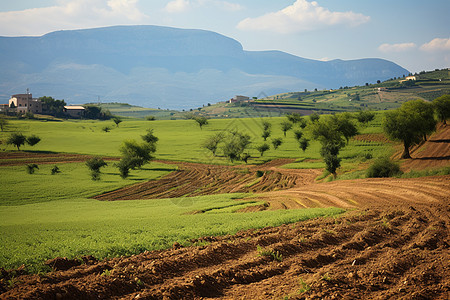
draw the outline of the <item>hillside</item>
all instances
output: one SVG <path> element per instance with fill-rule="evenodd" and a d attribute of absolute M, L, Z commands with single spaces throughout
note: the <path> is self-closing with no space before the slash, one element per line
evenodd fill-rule
<path fill-rule="evenodd" d="M 360 86 L 347 87 L 347 86 L 332 90 L 305 91 L 284 93 L 270 96 L 246 103 L 227 103 L 223 102 L 200 108 L 200 113 L 213 118 L 269 116 L 280 116 L 292 112 L 297 112 L 308 115 L 314 112 L 327 113 L 366 110 L 385 110 L 397 108 L 404 102 L 411 100 L 420 99 L 431 101 L 444 94 L 450 94 L 450 73 L 448 69 L 424 72 L 415 76 L 417 80 L 400 83 L 404 78 L 389 79 L 378 84 L 371 84 Z"/>
<path fill-rule="evenodd" d="M 29 88 L 35 96 L 51 95 L 58 99 L 65 99 L 68 104 L 92 102 L 100 97 L 102 102 L 125 102 L 139 106 L 184 109 L 196 107 L 209 102 L 213 103 L 237 94 L 256 95 L 261 93 L 276 94 L 295 90 L 333 88 L 345 85 L 361 85 L 367 82 L 374 82 L 408 74 L 407 70 L 389 61 L 378 59 L 363 59 L 347 61 L 337 60 L 325 62 L 306 59 L 278 51 L 245 51 L 238 41 L 210 31 L 181 29 L 153 26 L 118 26 L 103 28 L 55 32 L 37 37 L 0 37 L 0 66 L 2 70 L 10 70 L 0 75 L 0 101 L 5 102 L 11 94 L 19 93 Z"/>

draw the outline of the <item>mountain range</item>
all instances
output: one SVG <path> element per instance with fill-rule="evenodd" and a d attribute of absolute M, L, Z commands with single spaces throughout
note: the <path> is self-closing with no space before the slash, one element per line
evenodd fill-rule
<path fill-rule="evenodd" d="M 269 95 L 285 92 L 359 85 L 406 75 L 409 71 L 394 63 L 383 59 L 370 59 L 319 61 L 303 58 L 279 51 L 245 51 L 238 41 L 211 31 L 145 25 L 141 26 L 119 26 L 80 30 L 58 31 L 36 37 L 0 37 L 0 102 L 6 102 L 12 94 L 24 93 L 28 87 L 34 96 L 51 96 L 57 99 L 64 99 L 70 104 L 100 101 L 105 102 L 125 102 L 139 106 L 177 109 L 194 108 L 209 103 L 226 100 L 236 95 L 257 96 L 263 93 Z"/>

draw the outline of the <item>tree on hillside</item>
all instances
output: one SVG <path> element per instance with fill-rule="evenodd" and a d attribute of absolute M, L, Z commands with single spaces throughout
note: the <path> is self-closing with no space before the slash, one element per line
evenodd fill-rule
<path fill-rule="evenodd" d="M 153 129 L 147 129 L 147 133 L 141 137 L 144 143 L 140 144 L 134 140 L 125 140 L 119 150 L 122 154 L 121 160 L 115 165 L 119 170 L 120 176 L 124 179 L 129 176 L 130 169 L 140 168 L 145 164 L 149 162 L 153 158 L 152 154 L 156 151 L 156 144 L 159 139 L 153 133 Z"/>
<path fill-rule="evenodd" d="M 270 149 L 270 146 L 266 143 L 264 143 L 260 145 L 255 148 L 260 152 L 261 157 L 263 156 L 264 152 L 265 152 Z"/>
<path fill-rule="evenodd" d="M 308 148 L 309 144 L 309 140 L 305 138 L 301 138 L 299 141 L 299 146 L 301 150 L 302 148 L 303 152 L 306 152 L 304 151 Z"/>
<path fill-rule="evenodd" d="M 119 150 L 122 153 L 122 157 L 127 158 L 127 161 L 131 164 L 128 166 L 132 169 L 139 168 L 153 159 L 152 153 L 156 152 L 156 145 L 153 143 L 142 143 L 140 144 L 134 140 L 125 140 L 122 144 Z"/>
<path fill-rule="evenodd" d="M 439 120 L 440 121 L 444 123 L 446 126 L 446 120 L 450 118 L 450 95 L 446 93 L 446 95 L 441 96 L 433 100 L 433 106 Z"/>
<path fill-rule="evenodd" d="M 285 137 L 286 137 L 286 133 L 287 131 L 292 129 L 292 123 L 291 123 L 287 121 L 284 121 L 280 123 L 282 131 L 283 131 Z"/>
<path fill-rule="evenodd" d="M 358 121 L 359 122 L 363 124 L 367 124 L 368 123 L 374 119 L 375 115 L 373 112 L 367 111 L 361 111 L 357 114 L 356 118 Z"/>
<path fill-rule="evenodd" d="M 52 97 L 44 96 L 45 97 L 40 97 L 39 100 L 44 103 L 43 111 L 47 111 L 52 115 L 58 117 L 63 117 L 64 115 L 64 106 L 68 105 L 67 104 L 64 100 L 56 100 Z"/>
<path fill-rule="evenodd" d="M 302 119 L 302 115 L 298 113 L 290 113 L 292 114 L 287 114 L 286 116 L 288 120 L 289 121 L 294 124 L 300 123 Z"/>
<path fill-rule="evenodd" d="M 261 136 L 263 137 L 264 141 L 266 141 L 269 136 L 270 138 L 271 132 L 270 130 L 267 130 L 263 131 L 263 132 Z"/>
<path fill-rule="evenodd" d="M 216 152 L 220 143 L 221 143 L 224 138 L 224 136 L 223 132 L 220 132 L 210 136 L 204 141 L 202 146 L 212 152 L 213 156 L 216 156 Z"/>
<path fill-rule="evenodd" d="M 113 120 L 117 127 L 119 127 L 119 125 L 122 121 L 122 119 L 118 117 L 114 117 Z"/>
<path fill-rule="evenodd" d="M 147 129 L 147 133 L 146 134 L 141 136 L 142 140 L 146 142 L 147 143 L 154 144 L 160 139 L 153 134 L 153 129 L 149 129 L 151 128 Z"/>
<path fill-rule="evenodd" d="M 263 122 L 262 120 L 263 131 L 266 131 L 271 129 L 272 125 L 270 122 L 264 120 Z"/>
<path fill-rule="evenodd" d="M 320 154 L 323 158 L 326 165 L 326 169 L 336 178 L 336 171 L 340 164 L 340 160 L 338 157 L 340 150 L 345 144 L 342 133 L 338 129 L 338 124 L 331 119 L 329 120 L 322 118 L 311 124 L 311 131 L 313 138 L 320 141 L 322 148 L 321 146 Z"/>
<path fill-rule="evenodd" d="M 91 176 L 92 180 L 96 181 L 100 180 L 100 173 L 101 173 L 100 169 L 105 166 L 107 166 L 107 164 L 102 158 L 98 157 L 94 157 L 90 159 L 89 158 L 86 162 L 86 165 L 89 169 L 91 172 Z"/>
<path fill-rule="evenodd" d="M 276 138 L 272 140 L 272 143 L 275 150 L 280 146 L 282 145 L 283 141 L 281 138 Z"/>
<path fill-rule="evenodd" d="M 0 127 L 1 131 L 5 131 L 4 130 L 6 127 L 7 126 L 9 125 L 9 121 L 2 115 L 0 115 Z"/>
<path fill-rule="evenodd" d="M 347 144 L 349 143 L 349 139 L 354 136 L 358 134 L 358 130 L 355 124 L 353 123 L 351 115 L 347 113 L 344 113 L 340 114 L 334 115 L 331 117 L 331 121 L 335 123 L 336 125 L 337 130 L 342 133 L 342 134 L 346 140 Z"/>
<path fill-rule="evenodd" d="M 208 119 L 206 117 L 202 116 L 198 116 L 193 119 L 196 121 L 202 131 L 202 128 L 203 126 L 208 124 Z"/>
<path fill-rule="evenodd" d="M 251 139 L 249 135 L 241 133 L 237 131 L 231 131 L 228 135 L 224 140 L 224 144 L 222 148 L 224 155 L 232 162 L 241 158 L 241 155 L 245 150 L 251 143 Z"/>
<path fill-rule="evenodd" d="M 426 136 L 431 134 L 435 131 L 437 122 L 434 117 L 434 112 L 433 105 L 430 103 L 420 99 L 414 100 L 406 102 L 401 106 L 407 111 L 418 113 L 420 120 L 422 136 L 424 141 L 428 140 Z"/>
<path fill-rule="evenodd" d="M 32 136 L 27 137 L 26 141 L 30 146 L 34 146 L 35 145 L 41 141 L 40 137 L 39 137 L 35 135 L 30 135 Z"/>
<path fill-rule="evenodd" d="M 403 141 L 404 150 L 400 158 L 411 158 L 409 148 L 423 140 L 424 133 L 430 133 L 431 127 L 429 121 L 424 118 L 428 113 L 422 114 L 423 113 L 417 109 L 423 105 L 418 102 L 410 103 L 406 102 L 399 108 L 393 111 L 386 112 L 383 124 L 383 128 L 388 137 L 393 140 Z"/>
<path fill-rule="evenodd" d="M 109 110 L 105 110 L 105 112 L 100 106 L 96 105 L 90 104 L 89 105 L 85 105 L 83 106 L 85 109 L 85 117 L 89 119 L 93 119 L 106 120 L 111 119 L 112 115 Z"/>
<path fill-rule="evenodd" d="M 295 130 L 297 131 L 294 131 L 294 135 L 296 140 L 299 141 L 300 141 L 300 140 L 303 136 L 303 132 L 299 130 Z"/>
<path fill-rule="evenodd" d="M 7 140 L 7 144 L 11 144 L 17 147 L 17 150 L 20 151 L 20 146 L 24 145 L 26 141 L 26 136 L 21 133 L 12 133 Z"/>
<path fill-rule="evenodd" d="M 271 128 L 272 124 L 267 121 L 263 121 L 262 123 L 263 131 L 262 136 L 264 140 L 265 142 L 269 136 L 270 138 L 271 132 Z"/>
<path fill-rule="evenodd" d="M 314 113 L 309 116 L 311 122 L 313 123 L 319 120 L 320 119 L 320 115 L 316 113 Z"/>

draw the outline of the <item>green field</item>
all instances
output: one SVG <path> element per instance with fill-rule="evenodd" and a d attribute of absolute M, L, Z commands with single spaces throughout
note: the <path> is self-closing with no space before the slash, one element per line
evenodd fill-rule
<path fill-rule="evenodd" d="M 58 163 L 61 174 L 51 175 L 50 171 L 54 164 L 41 164 L 35 174 L 26 174 L 24 165 L 0 167 L 0 267 L 13 268 L 25 263 L 30 271 L 46 270 L 42 262 L 55 256 L 76 257 L 89 254 L 100 258 L 137 253 L 144 251 L 170 247 L 175 241 L 188 246 L 189 240 L 203 236 L 231 234 L 243 229 L 274 226 L 320 216 L 336 215 L 343 211 L 337 208 L 257 212 L 253 213 L 234 213 L 239 209 L 249 205 L 262 204 L 244 200 L 247 194 L 229 194 L 188 198 L 107 202 L 101 202 L 88 197 L 141 181 L 156 179 L 175 169 L 173 165 L 151 162 L 139 170 L 132 170 L 130 177 L 125 180 L 121 178 L 112 161 L 102 171 L 101 181 L 92 181 L 85 163 Z M 213 120 L 201 130 L 193 120 L 172 120 L 150 121 L 128 119 L 107 133 L 101 130 L 105 125 L 113 126 L 113 121 L 73 121 L 53 122 L 38 120 L 11 120 L 7 129 L 0 134 L 3 150 L 15 152 L 14 148 L 5 144 L 5 139 L 13 132 L 38 135 L 42 140 L 35 147 L 23 146 L 23 151 L 44 152 L 59 152 L 118 156 L 120 143 L 126 139 L 139 139 L 149 128 L 153 128 L 156 136 L 160 138 L 155 158 L 162 159 L 225 164 L 230 164 L 224 157 L 214 157 L 200 147 L 203 140 L 214 132 L 238 129 L 251 135 L 254 147 L 262 142 L 260 119 Z M 304 154 L 298 147 L 292 132 L 288 132 L 285 142 L 277 151 L 270 150 L 261 158 L 255 149 L 251 149 L 250 163 L 261 163 L 272 158 L 287 157 L 299 158 L 292 168 L 312 167 L 301 159 L 319 159 L 317 143 L 313 143 Z M 358 163 L 364 152 L 375 147 L 352 141 L 349 146 L 342 154 L 348 156 L 345 160 L 348 166 Z M 273 137 L 283 137 L 279 124 L 284 118 L 273 118 Z M 379 150 L 390 151 L 390 146 L 382 145 Z M 362 128 L 362 131 L 373 131 L 373 128 Z M 195 211 L 204 211 L 199 214 L 189 214 Z"/>
<path fill-rule="evenodd" d="M 46 260 L 57 256 L 66 257 L 79 257 L 85 255 L 93 255 L 99 258 L 135 254 L 147 250 L 168 248 L 176 241 L 184 245 L 190 245 L 189 240 L 203 236 L 232 234 L 242 229 L 259 228 L 284 224 L 315 217 L 340 214 L 343 210 L 334 208 L 248 213 L 232 213 L 236 210 L 246 206 L 260 204 L 249 201 L 240 201 L 246 194 L 230 194 L 189 198 L 103 202 L 87 198 L 93 195 L 144 179 L 154 179 L 169 172 L 174 167 L 158 163 L 151 163 L 124 181 L 113 172 L 111 167 L 104 169 L 101 181 L 91 181 L 86 167 L 82 163 L 59 164 L 62 174 L 50 175 L 51 165 L 41 165 L 39 170 L 34 174 L 26 174 L 23 166 L 1 167 L 0 181 L 2 198 L 0 204 L 0 267 L 13 268 L 25 263 L 30 271 L 41 271 L 46 269 L 42 263 Z M 204 211 L 200 214 L 189 214 L 195 211 Z"/>
<path fill-rule="evenodd" d="M 76 120 L 60 122 L 49 122 L 33 120 L 12 121 L 7 131 L 0 133 L 0 138 L 4 140 L 10 133 L 15 131 L 24 133 L 26 135 L 36 134 L 42 139 L 40 143 L 33 147 L 24 145 L 23 150 L 62 152 L 109 156 L 120 156 L 119 148 L 124 139 L 133 139 L 140 140 L 140 136 L 144 134 L 148 128 L 153 129 L 155 135 L 159 138 L 156 155 L 156 159 L 221 164 L 231 163 L 218 150 L 218 156 L 214 157 L 208 150 L 202 148 L 202 144 L 207 137 L 219 132 L 228 132 L 232 130 L 238 130 L 251 136 L 252 140 L 249 151 L 252 156 L 248 163 L 257 164 L 277 158 L 293 158 L 307 160 L 311 159 L 315 160 L 320 159 L 319 150 L 320 142 L 311 141 L 310 147 L 303 153 L 294 137 L 293 130 L 301 130 L 297 126 L 287 132 L 286 139 L 283 134 L 280 123 L 287 119 L 283 117 L 264 118 L 272 124 L 272 134 L 266 142 L 270 144 L 272 138 L 283 138 L 283 143 L 276 151 L 272 148 L 261 157 L 256 147 L 264 142 L 262 136 L 262 118 L 222 119 L 213 119 L 201 130 L 194 120 L 169 120 L 149 121 L 132 119 L 123 121 L 117 128 L 112 121 L 84 121 Z M 350 141 L 349 145 L 342 150 L 343 165 L 358 163 L 367 152 L 373 152 L 375 157 L 390 154 L 393 150 L 392 145 L 373 142 Z M 376 119 L 368 126 L 359 128 L 361 133 L 382 133 L 381 124 L 382 114 L 377 114 Z M 3 143 L 1 147 L 5 150 L 14 150 L 13 146 Z M 101 130 L 105 126 L 109 126 L 114 129 L 107 133 Z M 304 133 L 308 137 L 308 131 Z"/>

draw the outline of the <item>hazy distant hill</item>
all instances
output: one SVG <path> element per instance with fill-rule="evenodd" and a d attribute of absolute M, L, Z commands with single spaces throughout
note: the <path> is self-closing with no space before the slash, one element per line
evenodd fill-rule
<path fill-rule="evenodd" d="M 73 103 L 83 103 L 96 100 L 125 102 L 150 107 L 173 108 L 189 108 L 230 98 L 236 94 L 256 96 L 262 92 L 271 94 L 308 89 L 358 85 L 408 74 L 407 70 L 389 61 L 378 59 L 365 59 L 348 61 L 336 60 L 327 62 L 305 59 L 278 51 L 245 51 L 238 41 L 210 31 L 180 29 L 155 26 L 118 26 L 103 28 L 55 32 L 39 37 L 0 37 L 0 99 L 3 103 L 11 94 L 24 92 L 28 87 L 35 96 L 47 95 Z"/>

